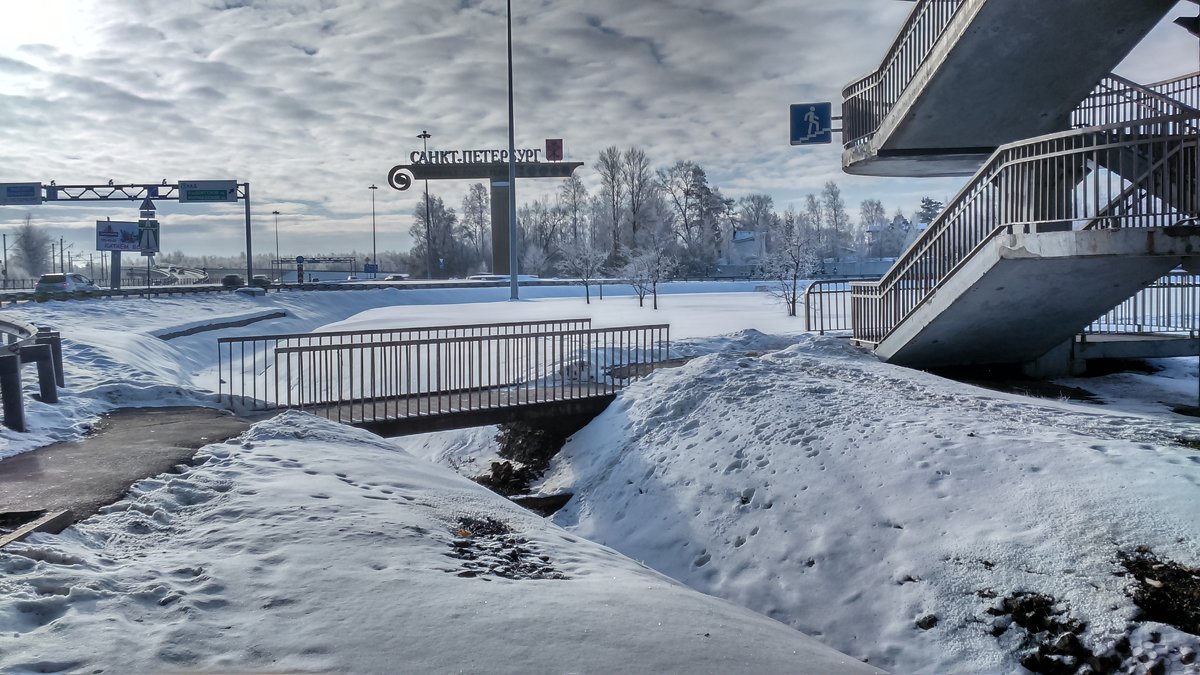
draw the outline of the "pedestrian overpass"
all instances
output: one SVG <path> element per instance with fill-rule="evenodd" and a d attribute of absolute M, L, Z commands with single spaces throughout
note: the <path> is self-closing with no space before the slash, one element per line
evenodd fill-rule
<path fill-rule="evenodd" d="M 1070 370 L 1076 335 L 1096 319 L 1178 267 L 1200 272 L 1200 109 L 1200 73 L 1145 86 L 1107 73 L 1175 6 L 1175 0 L 920 0 L 878 71 L 850 85 L 844 92 L 845 168 L 850 174 L 940 176 L 973 172 L 973 177 L 880 281 L 852 285 L 852 334 L 884 360 L 917 367 L 1019 364 L 1041 374 Z"/>

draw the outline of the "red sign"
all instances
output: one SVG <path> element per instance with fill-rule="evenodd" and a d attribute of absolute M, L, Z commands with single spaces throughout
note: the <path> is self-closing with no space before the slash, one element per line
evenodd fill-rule
<path fill-rule="evenodd" d="M 546 157 L 547 161 L 563 161 L 563 139 L 546 139 Z"/>

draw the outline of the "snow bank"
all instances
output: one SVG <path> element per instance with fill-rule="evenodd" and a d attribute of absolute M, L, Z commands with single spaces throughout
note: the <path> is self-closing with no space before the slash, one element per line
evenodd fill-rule
<path fill-rule="evenodd" d="M 851 673 L 875 671 L 765 617 L 685 588 L 612 551 L 569 534 L 467 480 L 403 453 L 376 437 L 304 414 L 290 413 L 257 425 L 237 441 L 203 448 L 200 466 L 136 484 L 130 497 L 58 536 L 40 535 L 0 552 L 0 669 L 5 672 L 324 671 L 353 672 L 772 672 Z"/>
<path fill-rule="evenodd" d="M 572 491 L 577 496 L 553 519 L 577 535 L 606 544 L 690 586 L 778 619 L 850 655 L 898 672 L 1012 672 L 1015 644 L 991 636 L 993 598 L 1021 590 L 1051 594 L 1089 624 L 1088 637 L 1095 644 L 1120 634 L 1137 610 L 1124 593 L 1131 579 L 1118 577 L 1117 552 L 1141 545 L 1188 562 L 1200 559 L 1200 453 L 1172 443 L 1176 436 L 1200 437 L 1197 424 L 1157 420 L 995 393 L 878 362 L 838 340 L 803 335 L 793 346 L 763 355 L 727 347 L 738 339 L 717 341 L 724 349 L 630 386 L 608 410 L 572 438 L 551 467 L 543 492 Z M 938 626 L 922 631 L 914 622 L 932 613 Z M 1192 645 L 1196 638 L 1160 629 Z"/>

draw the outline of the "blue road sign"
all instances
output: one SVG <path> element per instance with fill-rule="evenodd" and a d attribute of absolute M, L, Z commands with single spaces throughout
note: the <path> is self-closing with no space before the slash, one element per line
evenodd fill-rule
<path fill-rule="evenodd" d="M 793 104 L 790 108 L 791 145 L 832 144 L 832 106 L 830 102 Z"/>
<path fill-rule="evenodd" d="M 372 263 L 365 263 L 363 269 L 364 273 L 377 273 L 379 270 L 379 265 Z"/>

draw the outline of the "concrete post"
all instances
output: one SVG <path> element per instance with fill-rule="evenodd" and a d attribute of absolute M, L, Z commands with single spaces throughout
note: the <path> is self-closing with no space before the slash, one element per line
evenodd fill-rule
<path fill-rule="evenodd" d="M 39 327 L 37 339 L 34 341 L 38 344 L 50 344 L 55 374 L 55 380 L 58 387 L 65 387 L 65 379 L 61 340 L 60 333 L 48 327 Z"/>
<path fill-rule="evenodd" d="M 21 359 L 17 354 L 5 353 L 0 355 L 0 397 L 3 405 L 4 425 L 18 432 L 26 432 L 25 416 L 22 396 L 20 371 Z"/>
<path fill-rule="evenodd" d="M 36 362 L 38 373 L 40 401 L 47 403 L 57 403 L 58 399 L 52 351 L 49 344 L 34 344 L 22 348 L 20 352 L 20 363 Z"/>
<path fill-rule="evenodd" d="M 509 256 L 510 236 L 509 220 L 510 216 L 508 187 L 506 180 L 499 183 L 493 179 L 490 186 L 491 200 L 492 265 L 492 274 L 504 275 L 510 273 L 510 260 Z"/>

